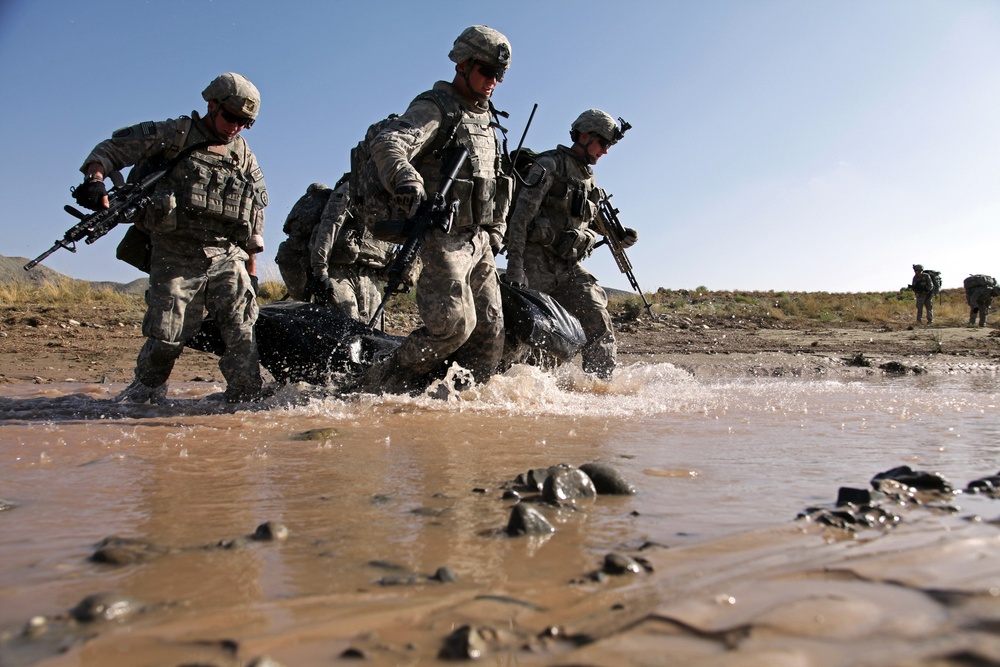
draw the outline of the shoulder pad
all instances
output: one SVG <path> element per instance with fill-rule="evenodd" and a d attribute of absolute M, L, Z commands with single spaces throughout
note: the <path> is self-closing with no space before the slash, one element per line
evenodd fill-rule
<path fill-rule="evenodd" d="M 443 117 L 449 121 L 457 123 L 461 118 L 463 114 L 460 104 L 450 95 L 444 91 L 436 89 L 432 89 L 422 93 L 415 98 L 414 102 L 421 100 L 429 100 L 436 104 L 441 112 Z"/>
<path fill-rule="evenodd" d="M 151 121 L 144 121 L 144 122 L 134 125 L 118 129 L 112 135 L 113 138 L 118 139 L 133 137 L 145 137 L 155 135 L 157 132 L 156 124 Z"/>

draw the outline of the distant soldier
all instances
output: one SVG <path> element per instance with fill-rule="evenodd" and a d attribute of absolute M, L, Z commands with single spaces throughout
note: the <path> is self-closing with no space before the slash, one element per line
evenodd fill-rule
<path fill-rule="evenodd" d="M 987 317 L 993 298 L 1000 295 L 1000 288 L 993 277 L 983 274 L 970 275 L 964 282 L 964 287 L 967 300 L 970 307 L 969 326 L 975 326 L 977 313 L 979 327 L 985 327 Z"/>
<path fill-rule="evenodd" d="M 600 193 L 596 186 L 592 167 L 623 135 L 623 130 L 610 115 L 596 108 L 582 113 L 571 125 L 572 147 L 561 146 L 540 154 L 527 180 L 538 185 L 520 188 L 509 223 L 507 249 L 508 264 L 504 278 L 507 282 L 547 293 L 579 319 L 587 337 L 587 343 L 581 352 L 583 370 L 606 380 L 610 380 L 616 365 L 616 342 L 607 305 L 607 295 L 594 276 L 583 268 L 582 261 L 590 255 L 598 239 L 596 223 Z M 637 241 L 638 235 L 635 229 L 626 229 L 626 238 L 621 240 L 623 247 L 629 247 Z"/>
<path fill-rule="evenodd" d="M 910 287 L 914 293 L 916 298 L 916 310 L 917 314 L 916 318 L 917 324 L 921 323 L 924 308 L 926 307 L 927 319 L 928 324 L 933 323 L 933 306 L 934 282 L 930 274 L 924 272 L 924 267 L 920 264 L 915 264 L 912 266 L 914 274 Z"/>
<path fill-rule="evenodd" d="M 349 174 L 345 174 L 331 194 L 310 242 L 311 289 L 315 301 L 335 305 L 344 315 L 368 323 L 381 300 L 381 278 L 392 257 L 392 244 L 374 238 L 369 230 L 352 213 L 349 207 Z"/>

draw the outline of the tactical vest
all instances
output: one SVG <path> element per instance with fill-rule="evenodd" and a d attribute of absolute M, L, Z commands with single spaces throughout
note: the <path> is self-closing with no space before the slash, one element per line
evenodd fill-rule
<path fill-rule="evenodd" d="M 600 194 L 590 169 L 580 163 L 562 147 L 538 155 L 550 158 L 555 166 L 550 175 L 554 181 L 542 202 L 537 216 L 528 229 L 528 241 L 542 245 L 555 255 L 564 259 L 580 259 L 581 254 L 589 253 L 589 247 L 584 249 L 578 247 L 581 241 L 580 235 L 566 233 L 588 228 L 597 216 Z M 592 242 L 584 245 L 592 246 Z"/>
<path fill-rule="evenodd" d="M 449 199 L 459 199 L 459 210 L 453 223 L 455 228 L 493 225 L 498 206 L 504 208 L 495 219 L 504 218 L 512 191 L 512 179 L 502 174 L 502 152 L 490 111 L 475 114 L 465 111 L 454 98 L 445 91 L 433 89 L 420 95 L 414 100 L 431 99 L 441 109 L 443 117 L 439 134 L 454 126 L 454 137 L 449 144 L 468 148 L 469 156 L 450 189 Z M 424 181 L 425 188 L 429 195 L 434 193 L 442 176 L 442 161 L 435 151 L 439 141 L 424 146 L 413 162 Z M 456 126 L 453 119 L 460 116 Z"/>
<path fill-rule="evenodd" d="M 260 168 L 250 171 L 251 154 L 245 140 L 238 135 L 225 148 L 225 154 L 221 155 L 203 148 L 194 151 L 183 159 L 156 185 L 152 203 L 147 210 L 146 226 L 152 233 L 178 237 L 190 242 L 207 245 L 231 242 L 243 247 L 252 233 L 254 220 L 266 204 L 266 192 Z M 163 159 L 171 159 L 185 147 L 205 140 L 204 133 L 193 123 L 193 119 L 185 116 L 177 120 L 174 142 L 163 152 Z"/>
<path fill-rule="evenodd" d="M 588 168 L 580 164 L 563 150 L 555 149 L 542 154 L 553 158 L 556 168 L 552 174 L 554 182 L 541 205 L 539 217 L 545 217 L 557 225 L 556 231 L 585 228 L 596 218 L 600 196 L 592 174 Z"/>

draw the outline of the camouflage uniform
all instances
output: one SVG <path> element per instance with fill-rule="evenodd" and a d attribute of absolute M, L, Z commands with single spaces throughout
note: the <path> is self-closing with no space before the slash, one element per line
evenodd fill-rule
<path fill-rule="evenodd" d="M 447 361 L 454 361 L 473 372 L 477 380 L 485 381 L 495 370 L 503 350 L 503 316 L 494 256 L 503 236 L 512 183 L 501 170 L 501 152 L 488 104 L 468 102 L 450 82 L 438 81 L 433 90 L 449 95 L 462 111 L 455 141 L 471 153 L 451 188 L 448 199 L 458 199 L 461 204 L 449 233 L 433 227 L 428 233 L 420 255 L 423 267 L 416 285 L 416 302 L 424 325 L 410 334 L 390 360 L 369 377 L 369 386 L 380 381 L 384 390 L 395 391 L 413 387 L 429 374 L 442 369 Z M 429 151 L 444 120 L 441 106 L 420 95 L 400 117 L 390 123 L 372 142 L 372 154 L 384 186 L 390 192 L 403 183 L 421 182 L 429 197 L 435 193 L 441 178 L 441 160 Z"/>
<path fill-rule="evenodd" d="M 911 284 L 911 288 L 915 295 L 916 301 L 917 316 L 916 321 L 920 324 L 924 309 L 926 306 L 927 320 L 928 325 L 933 322 L 933 305 L 934 285 L 932 277 L 923 271 L 922 267 L 916 268 L 921 265 L 914 265 L 915 274 Z"/>
<path fill-rule="evenodd" d="M 289 296 L 294 300 L 305 301 L 309 299 L 307 287 L 310 279 L 310 243 L 323 211 L 333 190 L 323 183 L 311 183 L 306 192 L 292 207 L 281 230 L 288 236 L 279 246 L 275 260 Z"/>
<path fill-rule="evenodd" d="M 508 276 L 521 275 L 529 288 L 547 293 L 579 319 L 587 337 L 587 343 L 581 352 L 584 371 L 606 378 L 610 377 L 616 365 L 616 342 L 607 305 L 607 296 L 594 277 L 582 267 L 581 261 L 590 254 L 599 234 L 594 223 L 600 195 L 594 181 L 593 170 L 568 147 L 560 145 L 554 150 L 540 154 L 526 180 L 530 183 L 538 182 L 537 186 L 520 188 L 509 223 L 507 243 Z"/>
<path fill-rule="evenodd" d="M 968 278 L 964 281 L 964 285 L 967 301 L 970 307 L 969 326 L 976 325 L 977 314 L 979 327 L 985 326 L 988 313 L 994 296 L 1000 295 L 1000 290 L 995 279 L 990 276 L 979 274 Z"/>
<path fill-rule="evenodd" d="M 97 145 L 84 162 L 84 174 L 89 163 L 99 163 L 106 174 L 131 165 L 141 165 L 165 156 L 169 159 L 186 147 L 206 141 L 212 144 L 194 151 L 173 168 L 156 186 L 142 226 L 152 238 L 150 284 L 146 294 L 147 310 L 141 328 L 147 339 L 140 352 L 135 372 L 136 380 L 162 398 L 168 377 L 187 340 L 199 332 L 205 311 L 215 320 L 226 346 L 218 364 L 227 382 L 226 399 L 239 400 L 259 395 L 262 382 L 254 333 L 258 309 L 246 263 L 250 253 L 263 250 L 264 207 L 268 200 L 261 170 L 243 138 L 237 135 L 227 145 L 211 134 L 196 111 L 191 117 L 144 123 L 116 131 L 111 138 Z"/>
<path fill-rule="evenodd" d="M 320 222 L 314 231 L 310 246 L 310 263 L 318 300 L 334 304 L 347 316 L 367 323 L 381 301 L 381 287 L 380 277 L 391 257 L 391 244 L 376 239 L 349 213 L 349 182 L 345 181 L 333 191 L 322 214 Z"/>

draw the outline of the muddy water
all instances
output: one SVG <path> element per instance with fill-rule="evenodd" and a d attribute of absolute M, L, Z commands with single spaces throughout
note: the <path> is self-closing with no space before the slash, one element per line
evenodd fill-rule
<path fill-rule="evenodd" d="M 0 513 L 0 632 L 5 633 L 0 665 L 235 664 L 266 653 L 286 665 L 333 664 L 352 646 L 374 664 L 429 664 L 446 635 L 464 621 L 506 625 L 538 630 L 619 584 L 581 584 L 611 550 L 635 553 L 648 542 L 680 551 L 725 544 L 746 531 L 785 530 L 806 506 L 832 503 L 840 486 L 864 487 L 876 472 L 901 465 L 941 472 L 957 486 L 1000 470 L 1000 380 L 994 374 L 917 376 L 859 381 L 699 380 L 665 363 L 626 367 L 610 387 L 591 384 L 571 368 L 554 377 L 523 366 L 481 388 L 436 399 L 362 396 L 343 400 L 309 387 L 286 387 L 262 408 L 233 409 L 218 401 L 214 384 L 174 383 L 167 406 L 122 407 L 109 401 L 120 385 L 0 385 L 0 497 L 13 506 Z M 599 498 L 579 508 L 545 512 L 557 530 L 544 538 L 503 537 L 512 502 L 501 498 L 500 484 L 531 468 L 591 461 L 610 463 L 638 488 L 636 496 Z M 100 590 L 128 596 L 144 609 L 127 621 L 65 631 L 64 614 L 81 599 Z M 109 535 L 145 540 L 172 552 L 118 568 L 88 561 L 99 541 Z M 282 542 L 245 541 L 221 548 L 269 520 L 286 525 L 290 535 Z M 51 620 L 48 641 L 15 641 L 28 619 L 41 614 Z M 558 664 L 549 656 L 513 651 L 488 658 L 488 664 Z M 644 586 L 663 603 L 679 585 L 662 569 Z M 636 641 L 613 661 L 598 664 L 643 664 L 644 644 Z M 449 584 L 425 578 L 446 565 L 459 579 Z"/>

